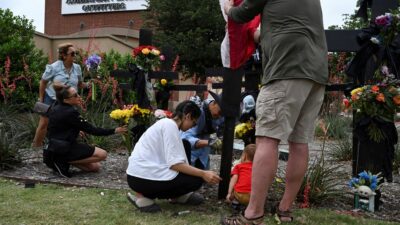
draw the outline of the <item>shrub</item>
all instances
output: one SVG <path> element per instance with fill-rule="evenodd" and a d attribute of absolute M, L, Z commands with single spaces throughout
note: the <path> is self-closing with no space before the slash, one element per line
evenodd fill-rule
<path fill-rule="evenodd" d="M 344 193 L 342 188 L 344 181 L 344 172 L 339 172 L 342 165 L 330 165 L 326 164 L 322 158 L 318 158 L 313 161 L 308 170 L 305 176 L 298 195 L 299 200 L 302 201 L 304 200 L 304 191 L 307 185 L 309 185 L 308 199 L 310 203 L 317 204 L 321 204 L 329 200 L 336 199 L 343 197 Z"/>
<path fill-rule="evenodd" d="M 21 161 L 18 153 L 16 148 L 15 147 L 15 139 L 10 133 L 6 132 L 3 128 L 3 124 L 0 124 L 0 170 L 4 169 L 8 169 L 12 168 L 13 165 L 17 164 Z"/>
<path fill-rule="evenodd" d="M 330 127 L 327 132 L 327 138 L 330 138 L 338 140 L 349 136 L 351 132 L 351 130 L 352 118 L 336 115 L 328 115 L 324 117 L 319 121 L 325 124 L 330 124 Z M 319 125 L 315 128 L 315 136 L 320 137 L 324 137 L 324 132 Z"/>
<path fill-rule="evenodd" d="M 333 143 L 329 145 L 330 152 L 329 154 L 334 160 L 341 161 L 348 161 L 352 159 L 352 145 L 351 136 L 349 137 L 345 137 L 337 140 Z"/>

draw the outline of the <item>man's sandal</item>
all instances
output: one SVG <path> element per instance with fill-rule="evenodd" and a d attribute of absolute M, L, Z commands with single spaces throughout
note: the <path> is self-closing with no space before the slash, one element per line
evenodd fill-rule
<path fill-rule="evenodd" d="M 264 215 L 256 218 L 250 219 L 246 219 L 248 218 L 244 217 L 243 213 L 242 213 L 231 216 L 226 216 L 221 218 L 221 224 L 224 225 L 258 225 L 263 224 L 264 220 Z"/>
<path fill-rule="evenodd" d="M 293 222 L 294 218 L 293 220 L 292 212 L 291 210 L 283 211 L 279 209 L 279 203 L 277 203 L 273 209 L 273 212 L 271 213 L 275 214 L 275 219 L 278 220 L 280 221 L 278 222 Z"/>

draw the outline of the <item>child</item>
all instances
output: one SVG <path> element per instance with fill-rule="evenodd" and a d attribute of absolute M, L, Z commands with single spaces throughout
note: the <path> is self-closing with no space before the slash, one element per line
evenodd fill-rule
<path fill-rule="evenodd" d="M 241 157 L 241 161 L 239 164 L 235 165 L 231 173 L 231 178 L 228 193 L 226 197 L 227 201 L 232 203 L 234 210 L 238 204 L 245 205 L 249 203 L 251 187 L 251 183 L 252 163 L 256 148 L 256 144 L 250 144 L 245 147 Z"/>

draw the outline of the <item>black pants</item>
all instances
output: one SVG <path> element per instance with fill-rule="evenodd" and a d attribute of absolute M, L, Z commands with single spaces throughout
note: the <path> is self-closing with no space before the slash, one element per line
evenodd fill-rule
<path fill-rule="evenodd" d="M 168 181 L 158 181 L 143 179 L 135 177 L 128 175 L 127 178 L 128 184 L 131 189 L 143 195 L 148 198 L 154 199 L 157 198 L 161 199 L 176 198 L 182 195 L 198 190 L 201 186 L 203 182 L 202 178 L 188 175 L 181 173 L 179 173 L 177 177 L 172 180 Z"/>
<path fill-rule="evenodd" d="M 127 175 L 127 179 L 129 187 L 133 190 L 143 195 L 148 198 L 154 199 L 157 198 L 161 199 L 176 198 L 182 195 L 198 190 L 202 186 L 203 182 L 202 178 L 189 175 L 181 173 L 176 177 L 172 180 L 168 181 L 157 181 L 139 178 L 133 176 Z M 191 154 L 191 148 L 190 144 L 187 140 L 183 140 L 183 143 L 188 161 L 190 164 Z"/>

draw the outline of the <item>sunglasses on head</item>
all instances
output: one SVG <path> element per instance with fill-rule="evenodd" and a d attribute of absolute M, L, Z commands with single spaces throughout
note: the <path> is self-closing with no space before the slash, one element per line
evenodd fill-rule
<path fill-rule="evenodd" d="M 71 98 L 75 98 L 79 97 L 79 94 L 78 93 L 74 93 L 74 94 L 68 97 L 67 99 Z"/>

